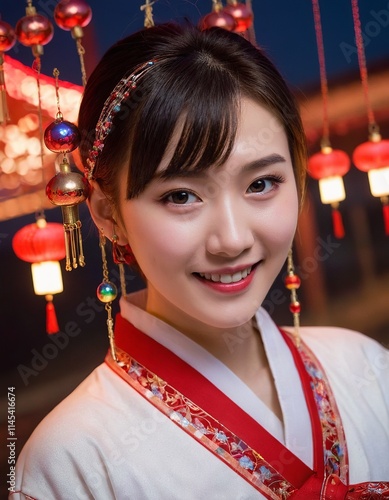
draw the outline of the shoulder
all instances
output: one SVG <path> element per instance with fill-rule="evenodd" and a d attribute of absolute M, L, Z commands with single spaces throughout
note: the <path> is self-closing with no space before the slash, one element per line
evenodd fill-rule
<path fill-rule="evenodd" d="M 57 498 L 57 492 L 61 490 L 61 499 L 84 498 L 85 490 L 93 497 L 93 489 L 107 483 L 103 479 L 107 472 L 107 465 L 116 461 L 116 442 L 119 437 L 124 439 L 124 422 L 131 425 L 131 414 L 136 416 L 139 412 L 138 395 L 133 391 L 126 390 L 126 385 L 106 364 L 102 364 L 91 373 L 88 377 L 39 424 L 24 447 L 18 459 L 16 470 L 16 489 L 34 498 Z M 70 476 L 74 480 L 69 483 Z"/>
<path fill-rule="evenodd" d="M 389 359 L 389 350 L 372 338 L 359 332 L 344 328 L 336 327 L 302 327 L 300 331 L 302 339 L 309 347 L 322 353 L 327 353 L 334 357 L 351 358 L 357 361 L 361 359 L 367 359 L 373 362 L 378 356 L 377 363 L 382 357 L 382 360 Z"/>

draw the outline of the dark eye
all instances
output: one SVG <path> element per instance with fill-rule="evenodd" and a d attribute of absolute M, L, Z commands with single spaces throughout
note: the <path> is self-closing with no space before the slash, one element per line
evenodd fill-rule
<path fill-rule="evenodd" d="M 196 202 L 198 200 L 197 196 L 192 193 L 188 191 L 180 190 L 169 193 L 164 199 L 168 202 L 171 203 L 178 205 L 182 205 Z"/>
<path fill-rule="evenodd" d="M 282 179 L 268 177 L 270 178 L 261 178 L 256 180 L 252 183 L 248 189 L 248 192 L 253 193 L 258 193 L 265 194 L 273 189 L 279 184 L 282 182 Z"/>

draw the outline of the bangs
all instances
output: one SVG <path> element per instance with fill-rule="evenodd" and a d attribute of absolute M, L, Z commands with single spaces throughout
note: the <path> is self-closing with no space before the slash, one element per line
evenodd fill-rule
<path fill-rule="evenodd" d="M 162 160 L 166 157 L 171 158 L 162 174 L 165 179 L 205 170 L 213 166 L 219 166 L 225 162 L 231 153 L 234 144 L 237 128 L 240 92 L 238 84 L 222 64 L 214 61 L 205 54 L 198 53 L 178 59 L 157 63 L 144 80 L 144 91 L 147 97 L 141 110 L 137 125 L 132 135 L 132 144 L 128 176 L 127 195 L 128 199 L 138 196 L 153 178 Z M 181 75 L 173 80 L 170 75 Z"/>

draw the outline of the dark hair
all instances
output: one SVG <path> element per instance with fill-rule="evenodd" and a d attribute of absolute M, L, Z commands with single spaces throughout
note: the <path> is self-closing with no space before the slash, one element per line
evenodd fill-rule
<path fill-rule="evenodd" d="M 275 114 L 283 126 L 287 136 L 298 189 L 302 196 L 306 169 L 305 137 L 297 105 L 279 72 L 264 54 L 241 36 L 219 28 L 200 31 L 197 27 L 169 23 L 140 31 L 118 42 L 108 50 L 89 78 L 79 113 L 79 126 L 83 138 L 79 149 L 84 166 L 94 139 L 94 130 L 105 101 L 120 79 L 144 62 L 154 59 L 156 63 L 145 75 L 114 118 L 113 127 L 105 142 L 105 146 L 96 164 L 94 177 L 113 204 L 118 200 L 119 174 L 126 165 L 128 169 L 127 198 L 138 196 L 152 179 L 163 157 L 179 119 L 184 121 L 180 139 L 164 175 L 170 177 L 181 171 L 200 171 L 209 167 L 220 165 L 228 158 L 234 143 L 240 99 L 244 96 L 254 100 Z"/>

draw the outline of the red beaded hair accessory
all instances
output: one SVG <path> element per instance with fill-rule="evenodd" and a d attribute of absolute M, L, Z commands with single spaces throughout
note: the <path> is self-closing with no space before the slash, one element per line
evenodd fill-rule
<path fill-rule="evenodd" d="M 114 117 L 118 114 L 121 108 L 123 101 L 127 99 L 133 90 L 137 87 L 137 83 L 149 69 L 155 64 L 154 60 L 145 62 L 139 66 L 128 76 L 123 77 L 115 87 L 105 102 L 95 128 L 95 139 L 87 160 L 88 167 L 85 170 L 85 176 L 90 180 L 92 179 L 97 160 L 103 149 L 105 140 L 111 131 Z"/>

